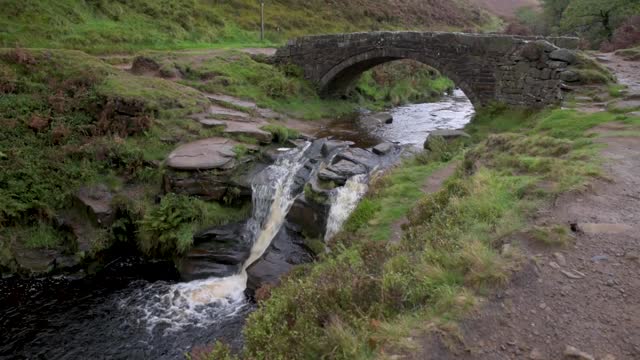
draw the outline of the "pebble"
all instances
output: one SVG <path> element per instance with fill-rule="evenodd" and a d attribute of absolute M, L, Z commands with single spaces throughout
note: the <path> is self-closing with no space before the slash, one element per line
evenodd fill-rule
<path fill-rule="evenodd" d="M 557 264 L 559 264 L 561 266 L 566 266 L 567 264 L 567 262 L 563 254 L 557 252 L 552 255 L 555 257 Z"/>
<path fill-rule="evenodd" d="M 625 258 L 629 260 L 640 260 L 640 253 L 636 252 L 628 252 L 625 254 Z"/>
<path fill-rule="evenodd" d="M 581 279 L 585 276 L 580 274 L 577 271 L 573 272 L 565 270 L 561 270 L 562 273 L 566 276 L 571 279 Z"/>
<path fill-rule="evenodd" d="M 529 359 L 534 360 L 543 360 L 544 358 L 544 357 L 540 350 L 539 350 L 535 348 L 530 352 L 529 357 Z"/>
<path fill-rule="evenodd" d="M 589 360 L 595 360 L 595 358 L 591 355 L 580 350 L 572 346 L 567 345 L 564 352 L 564 355 L 566 359 L 570 359 Z"/>

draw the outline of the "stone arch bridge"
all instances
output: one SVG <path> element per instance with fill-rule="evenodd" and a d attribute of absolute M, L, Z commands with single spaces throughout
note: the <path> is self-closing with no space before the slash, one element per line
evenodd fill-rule
<path fill-rule="evenodd" d="M 298 65 L 302 68 L 307 79 L 317 84 L 322 95 L 340 95 L 363 72 L 379 64 L 400 59 L 411 59 L 429 65 L 454 81 L 466 94 L 475 105 L 481 107 L 494 101 L 516 106 L 539 107 L 555 104 L 562 99 L 561 82 L 572 73 L 568 68 L 577 58 L 571 49 L 576 49 L 577 38 L 537 38 L 503 35 L 430 32 L 374 32 L 303 37 L 291 41 L 276 52 L 276 61 Z"/>

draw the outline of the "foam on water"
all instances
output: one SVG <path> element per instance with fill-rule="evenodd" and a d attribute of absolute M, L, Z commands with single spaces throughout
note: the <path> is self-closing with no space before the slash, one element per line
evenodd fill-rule
<path fill-rule="evenodd" d="M 413 145 L 421 147 L 430 132 L 442 129 L 459 129 L 464 127 L 471 119 L 475 111 L 473 106 L 462 90 L 456 89 L 451 96 L 445 96 L 440 102 L 407 105 L 395 108 L 391 111 L 394 120 L 392 124 L 382 126 L 372 130 L 379 138 L 405 145 Z"/>
<path fill-rule="evenodd" d="M 121 306 L 132 307 L 140 313 L 141 317 L 149 332 L 154 332 L 158 326 L 162 326 L 164 333 L 178 331 L 188 326 L 202 327 L 219 322 L 222 318 L 234 316 L 247 305 L 244 293 L 247 282 L 246 269 L 262 256 L 284 223 L 285 218 L 298 194 L 291 194 L 296 173 L 304 166 L 304 154 L 310 145 L 308 142 L 304 147 L 291 150 L 284 154 L 273 164 L 256 176 L 252 185 L 253 199 L 253 213 L 246 225 L 246 230 L 250 234 L 253 243 L 249 258 L 245 262 L 240 273 L 229 277 L 208 279 L 170 285 L 164 284 L 154 284 L 129 296 L 121 301 Z"/>
<path fill-rule="evenodd" d="M 328 241 L 339 232 L 343 225 L 355 208 L 362 197 L 366 192 L 368 188 L 367 181 L 367 175 L 357 175 L 349 179 L 344 186 L 337 189 L 331 194 L 331 204 L 324 240 Z"/>

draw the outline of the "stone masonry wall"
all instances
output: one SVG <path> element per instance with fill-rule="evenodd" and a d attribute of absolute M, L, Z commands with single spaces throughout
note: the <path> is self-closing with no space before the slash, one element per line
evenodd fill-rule
<path fill-rule="evenodd" d="M 494 101 L 516 106 L 539 107 L 560 103 L 562 96 L 560 88 L 562 74 L 577 57 L 571 50 L 558 48 L 554 43 L 573 48 L 578 43 L 572 38 L 556 38 L 548 40 L 503 35 L 424 32 L 374 32 L 304 37 L 291 41 L 276 53 L 277 62 L 291 63 L 300 66 L 307 78 L 318 85 L 320 92 L 326 95 L 339 94 L 364 71 L 381 63 L 401 59 L 412 59 L 431 66 L 450 78 L 462 89 L 476 106 L 484 106 Z"/>

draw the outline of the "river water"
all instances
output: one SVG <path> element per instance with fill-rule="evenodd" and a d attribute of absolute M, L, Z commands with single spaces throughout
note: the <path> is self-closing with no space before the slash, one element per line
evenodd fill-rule
<path fill-rule="evenodd" d="M 252 262 L 260 257 L 282 225 L 294 199 L 290 192 L 292 177 L 300 166 L 300 157 L 305 149 L 297 149 L 266 170 L 261 183 L 254 184 L 254 212 L 247 231 L 251 233 L 254 244 L 251 255 L 240 274 L 226 278 L 179 282 L 177 274 L 167 264 L 142 262 L 135 258 L 124 257 L 116 261 L 100 276 L 76 280 L 61 278 L 36 279 L 24 282 L 16 279 L 0 279 L 0 359 L 181 359 L 194 346 L 204 346 L 220 339 L 239 349 L 242 343 L 241 330 L 247 316 L 256 306 L 245 298 L 246 274 L 244 270 Z M 408 105 L 392 109 L 394 123 L 386 125 L 348 120 L 336 121 L 317 135 L 352 141 L 358 146 L 369 147 L 384 141 L 420 147 L 431 130 L 462 128 L 472 117 L 474 108 L 461 91 L 457 90 L 437 103 Z M 326 238 L 333 236 L 367 189 L 364 179 L 354 178 L 334 196 Z"/>
<path fill-rule="evenodd" d="M 435 130 L 446 129 L 461 129 L 470 121 L 475 113 L 473 106 L 462 90 L 455 89 L 451 95 L 445 96 L 437 102 L 407 105 L 394 108 L 389 111 L 393 117 L 393 124 L 378 124 L 374 122 L 366 121 L 367 115 L 363 114 L 355 119 L 343 119 L 332 122 L 325 128 L 316 134 L 317 137 L 326 137 L 331 136 L 343 140 L 353 141 L 359 147 L 372 147 L 383 141 L 388 141 L 404 145 L 409 145 L 421 148 L 429 133 Z"/>

